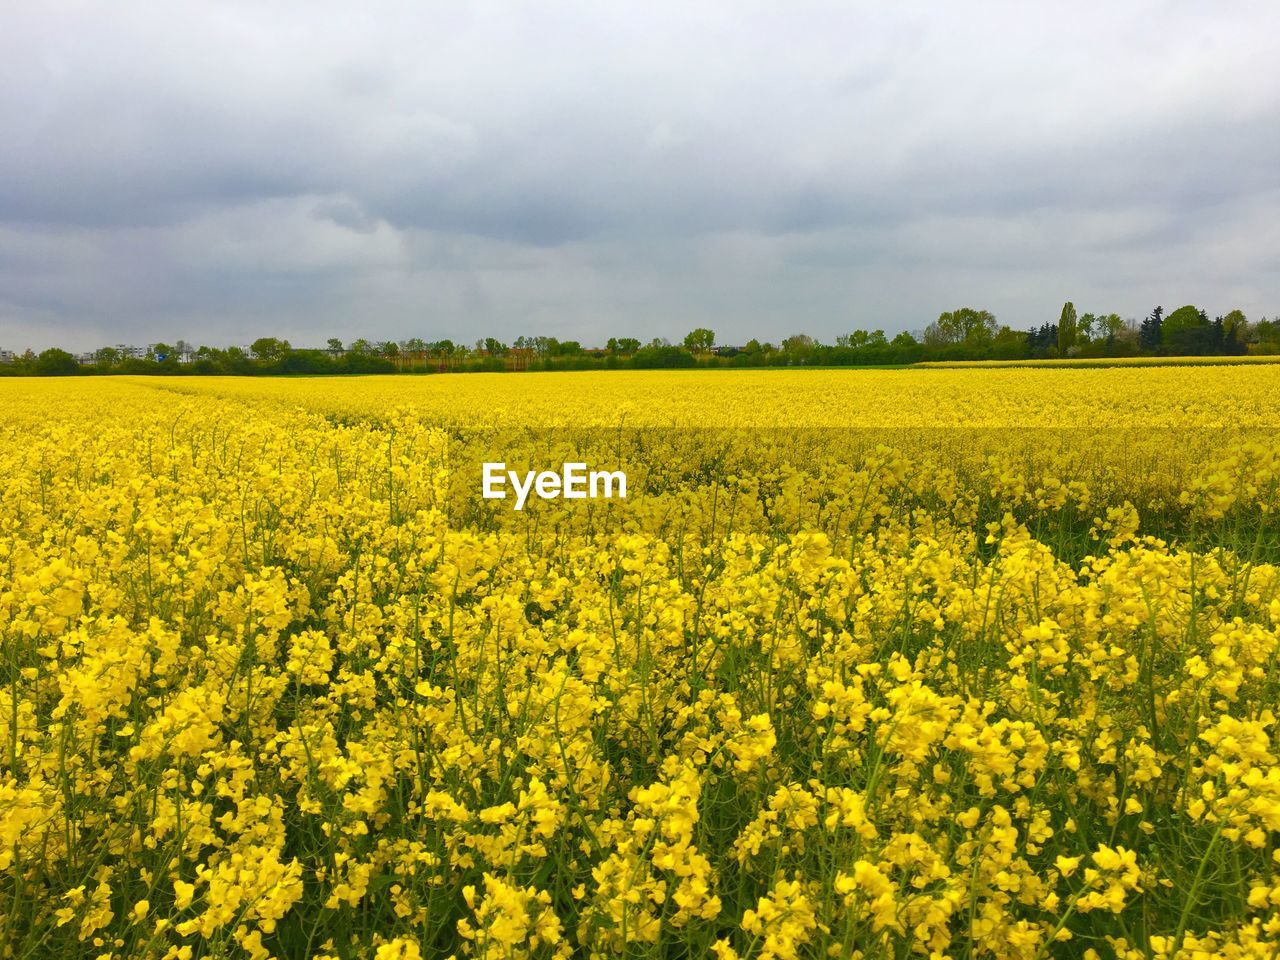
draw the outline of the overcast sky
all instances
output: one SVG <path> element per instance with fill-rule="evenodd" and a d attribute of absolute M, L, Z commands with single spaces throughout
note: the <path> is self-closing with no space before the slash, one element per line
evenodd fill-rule
<path fill-rule="evenodd" d="M 710 325 L 725 344 L 805 332 L 827 341 L 856 327 L 919 330 L 948 307 L 983 306 L 1017 329 L 1055 319 L 1066 298 L 1083 311 L 1139 316 L 1155 305 L 1203 304 L 1213 315 L 1240 306 L 1254 319 L 1280 311 L 1280 2 L 1025 3 L 605 2 L 404 3 L 162 2 L 64 3 L 7 3 L 0 25 L 0 347 L 73 347 L 179 338 L 218 346 L 275 334 L 307 346 L 327 339 L 547 335 L 598 343 L 612 335 L 681 337 L 691 326 Z"/>

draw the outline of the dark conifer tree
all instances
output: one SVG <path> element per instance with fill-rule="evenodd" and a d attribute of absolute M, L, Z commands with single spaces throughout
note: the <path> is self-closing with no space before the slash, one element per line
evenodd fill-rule
<path fill-rule="evenodd" d="M 1163 307 L 1157 305 L 1149 316 L 1143 320 L 1139 328 L 1138 341 L 1140 348 L 1149 351 L 1155 351 L 1160 347 L 1162 340 Z"/>

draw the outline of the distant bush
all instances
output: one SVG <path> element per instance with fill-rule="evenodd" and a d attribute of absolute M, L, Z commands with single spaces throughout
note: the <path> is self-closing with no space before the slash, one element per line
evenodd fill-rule
<path fill-rule="evenodd" d="M 633 366 L 639 369 L 670 368 L 687 368 L 696 366 L 697 362 L 690 351 L 681 346 L 651 346 L 640 349 L 635 355 L 633 361 Z"/>

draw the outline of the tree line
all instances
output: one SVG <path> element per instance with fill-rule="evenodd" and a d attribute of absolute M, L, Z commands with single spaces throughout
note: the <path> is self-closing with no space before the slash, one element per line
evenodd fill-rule
<path fill-rule="evenodd" d="M 1210 318 L 1204 309 L 1187 304 L 1168 313 L 1159 305 L 1140 321 L 1109 313 L 1078 313 L 1073 303 L 1065 303 L 1057 321 L 1020 331 L 999 323 L 990 311 L 966 307 L 945 311 L 920 334 L 904 332 L 890 338 L 881 330 L 856 330 L 825 344 L 806 334 L 794 334 L 775 344 L 754 339 L 740 346 L 718 345 L 712 329 L 696 327 L 678 344 L 664 339 L 610 338 L 603 347 L 584 347 L 579 341 L 540 336 L 521 336 L 509 344 L 492 337 L 481 338 L 471 345 L 420 339 L 377 341 L 358 339 L 348 344 L 331 337 L 324 348 L 295 348 L 285 339 L 263 336 L 247 347 L 193 347 L 182 341 L 152 344 L 140 356 L 107 346 L 82 359 L 58 348 L 24 354 L 0 366 L 0 375 L 134 374 L 255 375 L 406 373 L 715 367 L 907 365 L 927 361 L 1280 354 L 1280 318 L 1250 322 L 1240 309 Z"/>

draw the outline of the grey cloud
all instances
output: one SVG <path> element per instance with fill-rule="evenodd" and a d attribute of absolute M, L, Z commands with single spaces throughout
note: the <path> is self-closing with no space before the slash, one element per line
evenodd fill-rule
<path fill-rule="evenodd" d="M 359 204 L 344 198 L 330 198 L 317 203 L 313 211 L 316 216 L 329 220 L 338 225 L 360 233 L 368 233 L 376 229 L 378 220 L 365 212 Z"/>
<path fill-rule="evenodd" d="M 867 3 L 545 4 L 314 4 L 301 7 L 247 3 L 29 5 L 6 14 L 0 66 L 0 347 L 65 337 L 69 345 L 162 335 L 218 342 L 268 328 L 307 341 L 330 333 L 379 336 L 554 333 L 592 341 L 635 330 L 676 336 L 691 324 L 710 324 L 728 341 L 806 330 L 828 338 L 860 321 L 891 330 L 917 327 L 959 301 L 985 305 L 1013 324 L 1052 317 L 1066 296 L 1125 313 L 1149 310 L 1153 296 L 1270 313 L 1280 308 L 1273 252 L 1280 191 L 1280 85 L 1270 79 L 1280 8 L 1265 3 L 1015 4 Z"/>

